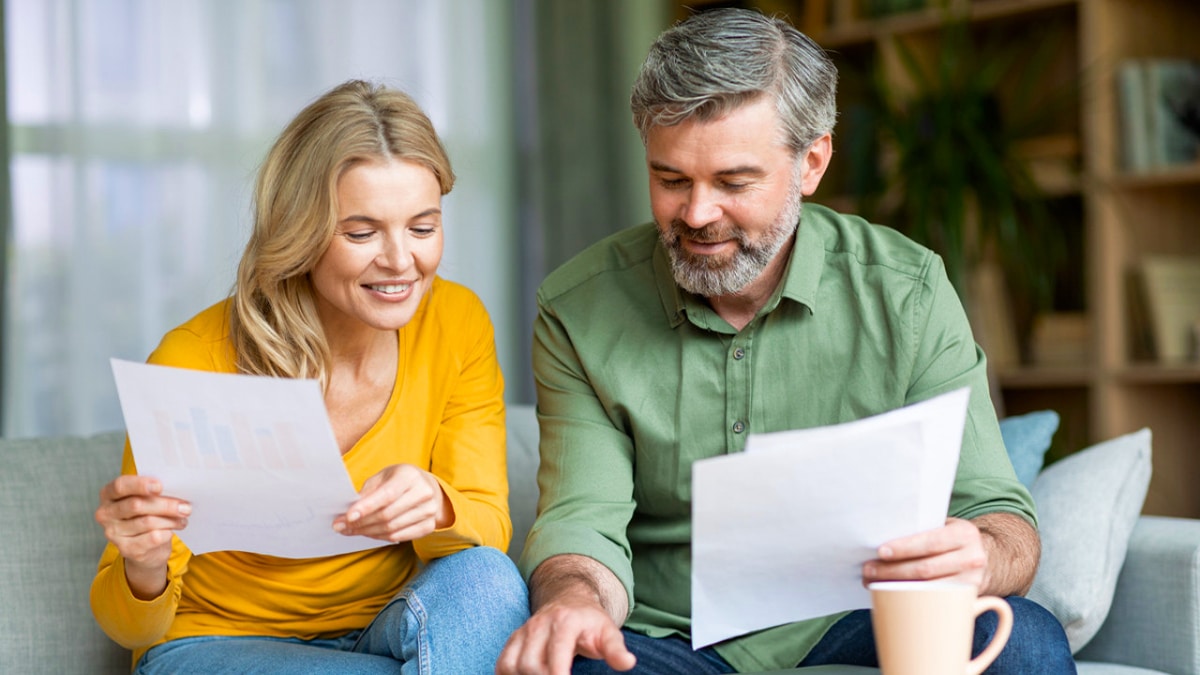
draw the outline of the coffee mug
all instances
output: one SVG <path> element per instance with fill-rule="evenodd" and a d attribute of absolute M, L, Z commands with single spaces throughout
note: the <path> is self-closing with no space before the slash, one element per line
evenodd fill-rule
<path fill-rule="evenodd" d="M 1004 599 L 994 596 L 978 596 L 975 587 L 965 583 L 949 581 L 894 581 L 869 583 L 872 605 L 871 617 L 879 662 L 883 675 L 979 675 L 999 654 L 1007 642 L 1012 628 L 1012 610 Z M 999 623 L 992 640 L 976 658 L 971 659 L 975 619 L 986 611 L 997 611 Z"/>

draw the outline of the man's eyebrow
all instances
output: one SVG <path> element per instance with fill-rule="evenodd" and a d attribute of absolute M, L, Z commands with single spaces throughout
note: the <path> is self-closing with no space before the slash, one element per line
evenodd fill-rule
<path fill-rule="evenodd" d="M 752 165 L 741 165 L 717 171 L 715 175 L 720 176 L 743 175 L 753 175 L 757 176 L 764 175 L 765 171 L 760 167 Z M 651 161 L 650 166 L 651 170 L 664 173 L 669 173 L 684 174 L 684 172 L 670 165 L 657 161 Z"/>
<path fill-rule="evenodd" d="M 733 175 L 762 175 L 766 173 L 761 167 L 750 165 L 744 165 L 726 169 L 716 172 L 716 175 L 722 176 Z"/>

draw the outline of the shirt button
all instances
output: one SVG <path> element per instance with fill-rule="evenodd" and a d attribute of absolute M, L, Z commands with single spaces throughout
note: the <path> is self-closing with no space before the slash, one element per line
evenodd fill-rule
<path fill-rule="evenodd" d="M 740 360 L 744 358 L 745 354 L 745 349 L 739 347 L 734 350 L 733 354 L 734 360 Z"/>
<path fill-rule="evenodd" d="M 741 421 L 737 421 L 733 424 L 732 429 L 735 433 L 739 434 L 743 432 L 745 428 L 745 424 Z"/>

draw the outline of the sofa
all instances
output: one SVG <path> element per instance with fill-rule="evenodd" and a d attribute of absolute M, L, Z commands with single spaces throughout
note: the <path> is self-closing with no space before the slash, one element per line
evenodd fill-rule
<path fill-rule="evenodd" d="M 5 554 L 0 555 L 0 674 L 129 673 L 130 653 L 109 641 L 93 621 L 88 604 L 88 589 L 105 539 L 93 516 L 99 489 L 118 472 L 124 433 L 112 432 L 88 436 L 0 440 L 0 539 Z M 1109 606 L 1101 626 L 1077 654 L 1081 675 L 1200 674 L 1200 520 L 1139 516 L 1135 520 Z M 518 554 L 536 508 L 537 425 L 531 406 L 511 406 L 508 411 L 511 502 L 515 534 L 511 551 Z M 787 671 L 820 674 L 875 673 L 875 669 L 827 667 Z"/>

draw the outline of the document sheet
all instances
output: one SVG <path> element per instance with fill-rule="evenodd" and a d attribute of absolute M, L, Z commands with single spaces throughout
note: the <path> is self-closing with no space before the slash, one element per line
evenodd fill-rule
<path fill-rule="evenodd" d="M 345 536 L 332 531 L 332 521 L 359 497 L 344 466 L 317 381 L 205 372 L 111 359 L 115 381 L 138 473 L 157 477 L 163 483 L 163 494 L 187 500 L 194 507 L 186 528 L 176 533 L 194 554 L 230 549 L 290 558 L 326 556 L 384 546 L 388 543 L 360 536 Z"/>
<path fill-rule="evenodd" d="M 871 605 L 868 591 L 862 586 L 861 565 L 876 557 L 875 550 L 887 541 L 944 525 L 960 451 L 970 390 L 964 388 L 913 405 L 854 422 L 819 428 L 750 435 L 744 453 L 701 460 L 693 464 L 692 643 L 696 649 L 752 631 Z"/>

